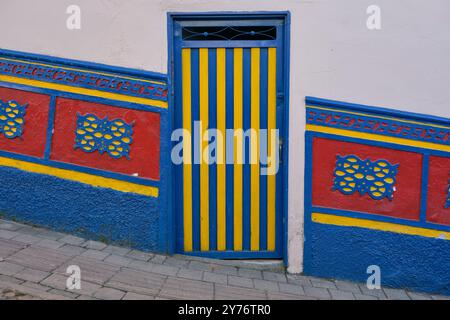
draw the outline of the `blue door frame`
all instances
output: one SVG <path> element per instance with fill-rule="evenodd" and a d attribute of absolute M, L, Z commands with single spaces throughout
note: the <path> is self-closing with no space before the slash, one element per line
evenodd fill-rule
<path fill-rule="evenodd" d="M 184 250 L 183 241 L 183 186 L 179 178 L 183 176 L 183 165 L 172 165 L 170 193 L 168 224 L 169 231 L 169 252 L 226 259 L 247 258 L 282 258 L 287 265 L 287 221 L 288 187 L 288 168 L 289 96 L 289 58 L 290 16 L 288 12 L 255 12 L 249 13 L 221 12 L 219 13 L 168 13 L 168 35 L 169 59 L 168 63 L 169 105 L 171 116 L 170 126 L 172 130 L 180 127 L 182 122 L 181 103 L 181 84 L 176 79 L 181 79 L 181 42 L 184 48 L 193 48 L 193 52 L 199 48 L 239 48 L 265 48 L 275 46 L 279 48 L 276 57 L 276 66 L 277 70 L 276 81 L 276 127 L 280 129 L 279 135 L 282 140 L 281 149 L 280 170 L 276 177 L 276 248 L 270 252 L 264 245 L 257 250 L 249 250 L 249 236 L 242 235 L 243 244 L 240 251 L 230 247 L 228 243 L 234 241 L 228 232 L 226 239 L 227 247 L 218 251 L 217 237 L 212 235 L 209 250 L 200 249 L 199 240 L 192 240 L 194 248 L 190 250 Z M 277 38 L 270 41 L 263 40 L 230 41 L 180 41 L 181 26 L 216 26 L 225 25 L 229 22 L 238 25 L 264 26 L 268 23 L 277 26 Z M 192 222 L 193 233 L 200 232 L 198 219 Z M 216 220 L 208 222 L 212 232 L 216 234 L 215 224 Z M 231 227 L 227 212 L 227 231 Z M 209 49 L 208 55 L 214 59 L 215 55 L 212 55 Z M 248 223 L 249 217 L 243 217 Z M 244 229 L 246 223 L 242 221 Z M 215 118 L 210 113 L 209 117 Z M 196 187 L 195 180 L 193 186 Z M 247 241 L 243 238 L 247 237 Z"/>

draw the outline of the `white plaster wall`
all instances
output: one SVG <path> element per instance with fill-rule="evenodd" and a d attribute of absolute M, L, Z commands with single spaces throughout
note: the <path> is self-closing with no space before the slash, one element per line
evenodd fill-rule
<path fill-rule="evenodd" d="M 0 0 L 0 48 L 39 53 L 62 57 L 130 67 L 166 73 L 167 67 L 166 11 L 239 11 L 290 10 L 292 15 L 291 44 L 290 114 L 289 209 L 289 271 L 302 272 L 303 228 L 304 113 L 304 97 L 307 95 L 450 117 L 449 105 L 450 97 L 450 2 L 446 0 L 243 0 L 69 0 Z M 366 8 L 372 4 L 380 5 L 382 16 L 382 30 L 370 32 L 366 27 Z M 74 31 L 66 29 L 66 7 L 71 4 L 80 5 L 82 12 L 82 29 Z"/>

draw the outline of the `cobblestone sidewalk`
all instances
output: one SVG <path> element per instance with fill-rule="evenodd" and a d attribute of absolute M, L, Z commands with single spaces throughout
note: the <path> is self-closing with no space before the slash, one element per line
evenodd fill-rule
<path fill-rule="evenodd" d="M 177 256 L 172 257 L 123 248 L 43 229 L 0 219 L 0 299 L 167 299 L 309 299 L 350 299 L 354 300 L 375 299 L 450 299 L 450 297 L 424 294 L 402 290 L 383 288 L 379 290 L 370 290 L 363 284 L 287 274 L 281 270 L 273 271 L 263 270 L 259 267 L 232 266 L 230 262 Z M 66 270 L 69 265 L 78 265 L 81 270 L 81 290 L 66 290 L 67 275 Z"/>

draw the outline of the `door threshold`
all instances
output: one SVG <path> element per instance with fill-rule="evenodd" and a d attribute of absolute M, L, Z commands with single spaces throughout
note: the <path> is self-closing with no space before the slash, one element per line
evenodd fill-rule
<path fill-rule="evenodd" d="M 196 261 L 218 265 L 227 266 L 231 266 L 241 268 L 253 269 L 263 271 L 271 271 L 280 272 L 285 271 L 284 263 L 282 259 L 225 259 L 227 260 L 202 257 L 189 255 L 179 254 L 175 254 L 174 257 L 181 259 Z"/>

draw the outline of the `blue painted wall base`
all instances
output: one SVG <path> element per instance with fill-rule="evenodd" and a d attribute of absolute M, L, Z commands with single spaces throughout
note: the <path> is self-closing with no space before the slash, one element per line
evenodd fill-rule
<path fill-rule="evenodd" d="M 159 206 L 158 199 L 129 193 L 120 192 L 108 189 L 98 188 L 83 184 L 50 176 L 31 173 L 7 167 L 0 167 L 0 175 L 1 179 L 0 188 L 0 215 L 5 218 L 31 223 L 56 230 L 73 234 L 95 240 L 99 240 L 115 244 L 127 246 L 142 250 L 158 252 L 162 251 L 159 244 L 160 227 Z"/>
<path fill-rule="evenodd" d="M 368 265 L 378 265 L 381 270 L 381 286 L 402 288 L 433 293 L 450 294 L 450 240 L 445 240 L 421 237 L 359 228 L 328 225 L 309 222 L 306 231 L 304 265 L 304 273 L 313 276 L 351 280 L 365 283 L 369 275 L 366 272 Z"/>

